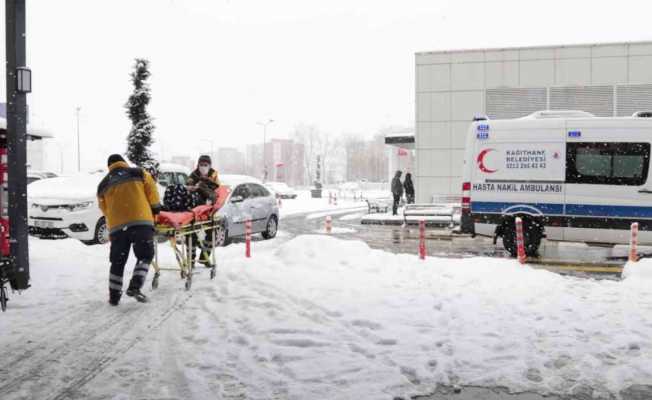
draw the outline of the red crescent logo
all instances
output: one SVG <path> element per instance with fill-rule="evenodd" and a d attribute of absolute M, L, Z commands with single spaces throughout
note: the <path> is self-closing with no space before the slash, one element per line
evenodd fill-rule
<path fill-rule="evenodd" d="M 487 154 L 492 151 L 495 151 L 495 149 L 484 149 L 478 154 L 477 159 L 478 168 L 483 172 L 486 173 L 493 173 L 497 171 L 498 170 L 494 170 L 487 168 L 484 164 L 484 159 Z"/>

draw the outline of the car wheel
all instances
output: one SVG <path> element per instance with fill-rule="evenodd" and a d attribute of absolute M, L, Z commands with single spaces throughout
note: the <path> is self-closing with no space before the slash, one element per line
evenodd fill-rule
<path fill-rule="evenodd" d="M 229 244 L 230 240 L 228 235 L 228 231 L 225 225 L 224 224 L 220 224 L 215 230 L 214 232 L 215 236 L 215 243 L 216 247 L 221 247 L 226 246 Z"/>
<path fill-rule="evenodd" d="M 262 234 L 263 238 L 266 239 L 271 239 L 275 237 L 277 233 L 278 228 L 278 224 L 276 216 L 272 215 L 269 219 L 267 223 L 266 229 Z"/>
<path fill-rule="evenodd" d="M 109 231 L 104 217 L 101 217 L 98 221 L 96 225 L 95 232 L 95 236 L 93 241 L 97 244 L 104 244 L 109 242 Z"/>

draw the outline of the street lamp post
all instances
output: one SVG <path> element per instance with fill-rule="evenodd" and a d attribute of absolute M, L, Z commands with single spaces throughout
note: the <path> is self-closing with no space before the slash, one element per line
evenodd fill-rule
<path fill-rule="evenodd" d="M 205 142 L 210 143 L 210 154 L 211 158 L 213 158 L 215 157 L 214 152 L 214 140 L 210 139 L 200 139 L 201 142 Z M 213 160 L 213 162 L 214 164 L 215 160 Z"/>
<path fill-rule="evenodd" d="M 80 141 L 80 113 L 81 107 L 77 106 L 79 107 L 76 107 L 76 113 L 77 135 L 77 154 L 78 172 L 82 171 L 81 170 L 81 162 Z"/>
<path fill-rule="evenodd" d="M 263 156 L 263 181 L 264 183 L 267 179 L 268 172 L 267 165 L 267 160 L 265 148 L 266 142 L 266 130 L 268 125 L 274 122 L 273 118 L 263 122 L 257 122 L 258 125 L 263 126 L 263 146 L 262 150 Z"/>

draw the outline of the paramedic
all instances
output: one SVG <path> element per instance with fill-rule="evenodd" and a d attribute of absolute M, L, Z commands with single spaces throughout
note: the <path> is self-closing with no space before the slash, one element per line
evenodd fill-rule
<path fill-rule="evenodd" d="M 414 186 L 411 173 L 407 173 L 403 184 L 405 191 L 406 196 L 407 204 L 414 204 L 415 200 L 415 193 Z"/>
<path fill-rule="evenodd" d="M 215 200 L 215 189 L 219 187 L 220 184 L 217 171 L 211 167 L 211 158 L 207 155 L 201 155 L 198 160 L 198 166 L 191 174 L 187 182 L 190 191 L 196 191 L 200 194 L 204 204 L 210 200 L 212 204 Z"/>
<path fill-rule="evenodd" d="M 403 194 L 403 185 L 400 180 L 402 172 L 399 169 L 392 180 L 391 186 L 391 190 L 393 195 L 393 215 L 397 215 L 397 211 L 399 204 L 401 198 Z"/>
<path fill-rule="evenodd" d="M 144 283 L 151 262 L 154 256 L 154 217 L 160 210 L 158 189 L 154 180 L 148 172 L 140 168 L 131 168 L 119 154 L 113 154 L 108 159 L 109 172 L 98 186 L 97 194 L 99 206 L 105 218 L 110 237 L 111 246 L 110 251 L 109 300 L 110 305 L 118 306 L 122 292 L 124 268 L 132 246 L 136 259 L 136 264 L 126 294 L 140 302 L 146 302 L 147 298 L 140 290 Z"/>

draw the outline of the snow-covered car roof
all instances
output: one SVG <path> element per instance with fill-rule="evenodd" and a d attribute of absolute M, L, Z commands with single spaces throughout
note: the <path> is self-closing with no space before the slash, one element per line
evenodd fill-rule
<path fill-rule="evenodd" d="M 233 188 L 238 185 L 244 183 L 255 183 L 262 184 L 262 182 L 257 178 L 245 175 L 241 175 L 221 174 L 219 177 L 220 183 Z"/>
<path fill-rule="evenodd" d="M 96 197 L 97 189 L 98 185 L 105 175 L 102 171 L 94 173 L 81 173 L 70 176 L 50 178 L 51 179 L 44 179 L 34 182 L 28 186 L 28 198 L 70 199 L 91 199 Z"/>

